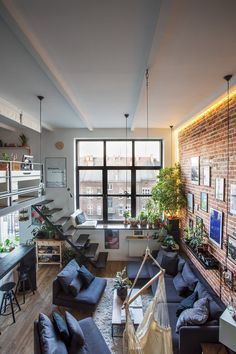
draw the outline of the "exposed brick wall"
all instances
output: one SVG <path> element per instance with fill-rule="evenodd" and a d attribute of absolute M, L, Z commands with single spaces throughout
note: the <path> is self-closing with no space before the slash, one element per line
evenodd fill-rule
<path fill-rule="evenodd" d="M 200 211 L 200 191 L 208 192 L 208 211 L 211 207 L 223 211 L 223 236 L 222 249 L 210 243 L 209 250 L 223 265 L 225 264 L 226 248 L 225 242 L 226 240 L 226 212 L 227 208 L 226 203 L 227 187 L 225 182 L 225 201 L 222 202 L 215 199 L 215 177 L 224 177 L 226 183 L 227 171 L 227 103 L 222 103 L 221 105 L 208 112 L 198 120 L 194 122 L 179 132 L 179 155 L 182 172 L 186 187 L 186 193 L 189 191 L 194 194 L 194 205 L 195 203 L 194 215 L 188 212 L 183 218 L 183 227 L 187 226 L 189 217 L 193 219 L 196 224 L 196 216 L 200 216 L 203 220 L 207 230 L 209 229 L 209 212 Z M 230 101 L 230 128 L 229 132 L 230 140 L 230 163 L 229 188 L 231 183 L 236 183 L 236 95 Z M 185 249 L 191 259 L 213 288 L 220 296 L 220 273 L 217 271 L 205 270 L 193 256 Z M 190 158 L 195 156 L 200 156 L 200 185 L 195 185 L 191 184 L 191 178 L 190 174 L 191 166 Z M 203 186 L 202 167 L 207 165 L 211 166 L 211 187 Z M 236 236 L 236 215 L 228 214 L 228 234 Z M 221 297 L 224 302 L 227 303 L 232 292 L 229 289 L 222 280 Z M 236 271 L 236 265 L 228 259 L 228 269 Z M 235 302 L 236 297 L 234 293 Z"/>

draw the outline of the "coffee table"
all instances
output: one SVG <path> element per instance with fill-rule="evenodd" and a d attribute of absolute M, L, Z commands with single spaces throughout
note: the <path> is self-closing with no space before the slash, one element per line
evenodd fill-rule
<path fill-rule="evenodd" d="M 125 320 L 124 311 L 126 310 L 122 310 L 123 301 L 121 300 L 117 294 L 117 292 L 115 288 L 113 297 L 112 316 L 112 337 L 122 337 L 122 335 L 114 335 L 114 326 L 116 326 L 124 329 L 125 325 Z M 131 316 L 133 320 L 134 326 L 137 327 L 141 322 L 143 318 L 143 314 L 142 301 L 141 296 L 137 296 L 139 297 L 130 305 Z M 133 295 L 140 289 L 133 289 L 132 294 Z"/>

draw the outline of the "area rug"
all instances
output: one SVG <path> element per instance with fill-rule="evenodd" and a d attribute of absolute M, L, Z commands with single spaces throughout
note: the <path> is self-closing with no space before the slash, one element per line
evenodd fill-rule
<path fill-rule="evenodd" d="M 111 330 L 112 309 L 113 295 L 113 286 L 114 280 L 108 277 L 107 282 L 107 286 L 102 298 L 94 314 L 94 319 L 104 338 L 112 354 L 122 354 L 122 337 L 113 337 L 112 339 Z M 152 298 L 151 291 L 146 293 L 142 295 L 143 310 L 145 311 Z"/>

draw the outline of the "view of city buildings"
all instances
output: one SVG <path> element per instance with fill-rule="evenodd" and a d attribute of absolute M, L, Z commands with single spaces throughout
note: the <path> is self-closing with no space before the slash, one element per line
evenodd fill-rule
<path fill-rule="evenodd" d="M 161 150 L 159 141 L 137 141 L 138 145 L 135 145 L 135 156 L 132 156 L 132 143 L 124 141 L 110 141 L 106 143 L 106 156 L 104 160 L 103 151 L 103 142 L 100 141 L 96 142 L 79 142 L 78 151 L 78 182 L 79 187 L 77 193 L 79 196 L 79 206 L 87 215 L 89 219 L 103 220 L 103 209 L 107 207 L 107 212 L 108 220 L 119 220 L 123 219 L 123 211 L 127 208 L 131 214 L 131 204 L 134 197 L 136 204 L 136 215 L 144 208 L 147 200 L 150 196 L 152 187 L 156 182 L 161 164 Z M 131 180 L 135 182 L 135 186 L 131 186 Z M 106 182 L 104 188 L 104 177 Z M 104 200 L 104 193 L 107 195 Z"/>

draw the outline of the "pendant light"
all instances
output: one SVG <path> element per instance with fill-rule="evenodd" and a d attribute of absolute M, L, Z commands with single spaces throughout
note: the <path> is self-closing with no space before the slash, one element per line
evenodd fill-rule
<path fill-rule="evenodd" d="M 44 96 L 40 95 L 37 96 L 37 97 L 39 100 L 39 110 L 40 126 L 40 136 L 39 145 L 40 161 L 38 162 L 42 163 L 42 101 L 44 98 Z"/>
<path fill-rule="evenodd" d="M 146 81 L 146 136 L 148 140 L 149 137 L 149 70 L 147 67 L 145 75 Z"/>
<path fill-rule="evenodd" d="M 128 209 L 127 202 L 128 189 L 127 172 L 128 156 L 128 151 L 127 147 L 128 141 L 128 122 L 129 114 L 127 113 L 124 114 L 125 118 L 125 128 L 126 144 L 126 168 L 125 183 L 125 187 L 126 203 L 126 210 Z"/>
<path fill-rule="evenodd" d="M 225 264 L 223 274 L 224 279 L 228 270 L 227 264 L 228 266 L 228 218 L 230 210 L 229 209 L 229 182 L 230 162 L 230 136 L 229 132 L 230 128 L 230 81 L 232 77 L 232 75 L 230 74 L 223 77 L 227 84 L 227 158 L 226 179 L 226 218 L 225 222 L 226 228 L 225 226 L 226 238 L 225 245 L 226 249 Z"/>
<path fill-rule="evenodd" d="M 173 133 L 173 125 L 170 125 L 171 133 L 171 167 L 173 167 L 172 157 L 172 153 L 173 145 L 172 147 Z"/>

